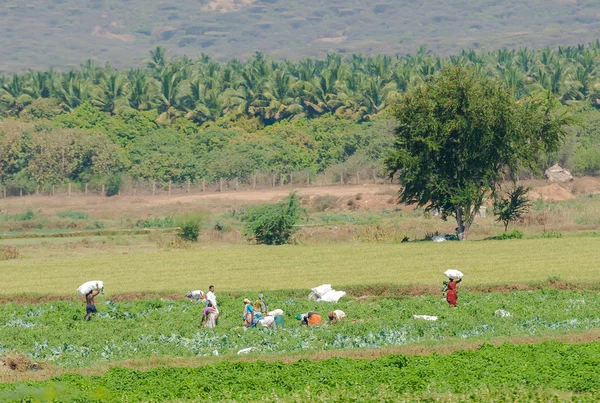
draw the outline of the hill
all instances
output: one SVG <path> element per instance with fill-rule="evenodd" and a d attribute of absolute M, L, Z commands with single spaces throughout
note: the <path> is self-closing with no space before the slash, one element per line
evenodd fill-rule
<path fill-rule="evenodd" d="M 219 60 L 227 60 L 236 57 L 244 59 L 257 51 L 263 51 L 275 58 L 321 56 L 329 52 L 375 54 L 411 53 L 422 44 L 439 54 L 455 53 L 464 48 L 537 47 L 587 43 L 599 37 L 600 3 L 590 0 L 484 0 L 476 2 L 465 0 L 422 0 L 417 2 L 402 0 L 350 0 L 334 2 L 320 2 L 313 0 L 165 0 L 148 2 L 139 0 L 89 0 L 85 2 L 74 0 L 0 0 L 0 44 L 4 54 L 0 61 L 0 73 L 52 67 L 63 69 L 78 66 L 81 61 L 91 58 L 101 62 L 110 62 L 117 67 L 137 66 L 156 45 L 167 47 L 174 54 L 195 56 L 203 52 Z"/>

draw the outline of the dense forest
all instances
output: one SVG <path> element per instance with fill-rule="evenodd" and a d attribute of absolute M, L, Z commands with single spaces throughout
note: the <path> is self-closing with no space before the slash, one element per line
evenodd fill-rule
<path fill-rule="evenodd" d="M 115 176 L 143 180 L 172 181 L 232 179 L 247 180 L 258 173 L 289 174 L 299 172 L 311 175 L 331 169 L 339 174 L 362 169 L 381 170 L 381 162 L 392 145 L 394 124 L 387 112 L 406 90 L 426 82 L 447 66 L 462 65 L 503 82 L 520 99 L 550 92 L 575 119 L 559 152 L 540 161 L 540 170 L 557 161 L 579 174 L 596 174 L 600 166 L 600 40 L 587 46 L 508 50 L 489 52 L 464 51 L 458 55 L 443 57 L 429 52 L 423 47 L 415 54 L 404 56 L 373 56 L 329 54 L 326 58 L 276 61 L 258 52 L 245 63 L 236 59 L 221 64 L 204 55 L 196 61 L 186 57 L 170 57 L 165 49 L 157 46 L 141 68 L 118 70 L 109 65 L 99 66 L 90 61 L 71 71 L 30 71 L 0 78 L 0 182 L 10 188 L 30 190 L 67 182 L 103 183 Z"/>

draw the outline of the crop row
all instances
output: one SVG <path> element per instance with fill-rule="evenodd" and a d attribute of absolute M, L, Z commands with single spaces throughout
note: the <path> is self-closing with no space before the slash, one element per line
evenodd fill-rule
<path fill-rule="evenodd" d="M 600 294 L 591 291 L 572 292 L 552 290 L 530 292 L 496 293 L 487 294 L 460 292 L 458 308 L 452 309 L 439 297 L 428 296 L 412 298 L 373 298 L 353 299 L 345 297 L 337 304 L 319 303 L 307 300 L 304 294 L 280 291 L 265 295 L 271 308 L 282 308 L 286 314 L 285 328 L 244 330 L 241 326 L 241 313 L 243 306 L 240 296 L 221 295 L 218 302 L 222 313 L 217 329 L 199 328 L 202 306 L 183 300 L 142 299 L 130 302 L 103 301 L 98 304 L 98 315 L 90 322 L 83 322 L 85 304 L 71 301 L 62 301 L 32 305 L 8 304 L 0 307 L 0 354 L 18 352 L 36 360 L 49 362 L 62 367 L 86 367 L 98 362 L 114 361 L 155 356 L 192 356 L 235 355 L 238 350 L 251 347 L 253 356 L 307 353 L 326 350 L 401 346 L 419 343 L 459 340 L 485 341 L 500 337 L 538 336 L 600 327 Z M 349 315 L 345 323 L 317 328 L 302 327 L 293 318 L 298 313 L 314 310 L 324 314 L 333 309 L 342 309 Z M 439 319 L 433 322 L 411 318 L 413 314 L 435 315 Z M 508 317 L 494 315 L 499 308 L 511 313 Z"/>
<path fill-rule="evenodd" d="M 592 401 L 600 396 L 600 343 L 572 344 L 546 342 L 537 345 L 504 345 L 497 347 L 486 345 L 475 351 L 460 351 L 446 356 L 435 353 L 427 356 L 413 356 L 391 355 L 372 360 L 335 358 L 321 361 L 301 360 L 290 364 L 261 362 L 226 362 L 194 368 L 184 367 L 163 367 L 144 371 L 116 368 L 101 376 L 89 377 L 72 374 L 63 375 L 48 381 L 0 385 L 0 397 L 3 401 L 42 397 L 64 401 L 76 399 L 80 401 L 193 401 L 310 400 L 327 397 L 342 401 L 352 396 L 375 400 L 382 397 L 418 396 L 431 398 L 437 394 L 469 396 L 465 401 L 490 401 L 511 391 L 502 401 L 513 401 L 537 396 L 551 401 L 550 391 L 574 394 L 570 396 L 580 401 Z"/>

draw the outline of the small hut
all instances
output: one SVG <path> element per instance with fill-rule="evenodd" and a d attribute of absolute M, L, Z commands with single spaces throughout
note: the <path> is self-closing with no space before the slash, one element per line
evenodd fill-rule
<path fill-rule="evenodd" d="M 556 164 L 549 168 L 545 172 L 545 176 L 552 182 L 564 182 L 573 181 L 573 177 L 570 172 L 558 164 Z"/>

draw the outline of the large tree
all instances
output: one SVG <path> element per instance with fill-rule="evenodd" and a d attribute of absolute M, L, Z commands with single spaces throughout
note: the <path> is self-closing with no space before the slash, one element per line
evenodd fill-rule
<path fill-rule="evenodd" d="M 471 70 L 460 67 L 449 67 L 430 82 L 409 91 L 391 111 L 398 123 L 394 150 L 385 161 L 391 175 L 398 177 L 401 183 L 400 202 L 441 210 L 443 218 L 454 216 L 457 222 L 457 234 L 461 240 L 467 238 L 468 231 L 486 195 L 496 189 L 505 174 L 512 174 L 520 166 L 533 166 L 539 153 L 556 150 L 564 133 L 564 127 L 568 120 L 564 114 L 557 113 L 557 105 L 553 96 L 547 93 L 535 98 L 515 100 L 512 90 L 506 87 L 500 82 L 482 76 Z"/>

